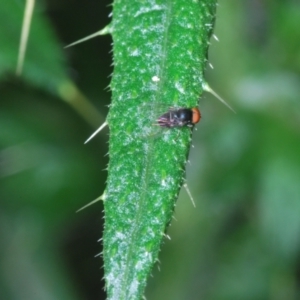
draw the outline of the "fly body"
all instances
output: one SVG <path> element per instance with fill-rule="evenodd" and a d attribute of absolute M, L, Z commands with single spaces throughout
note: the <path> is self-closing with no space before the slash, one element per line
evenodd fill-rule
<path fill-rule="evenodd" d="M 168 128 L 181 127 L 187 126 L 188 127 L 192 127 L 197 123 L 199 122 L 201 118 L 201 114 L 198 108 L 196 107 L 194 108 L 170 108 L 167 112 L 163 114 L 157 119 L 157 123 L 159 126 Z"/>

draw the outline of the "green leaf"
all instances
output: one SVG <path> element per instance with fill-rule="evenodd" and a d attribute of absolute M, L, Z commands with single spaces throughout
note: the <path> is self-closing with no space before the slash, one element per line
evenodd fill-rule
<path fill-rule="evenodd" d="M 68 80 L 62 46 L 58 42 L 48 21 L 40 12 L 40 7 L 35 9 L 32 21 L 23 69 L 22 77 L 32 84 L 38 86 L 55 94 L 57 94 L 61 85 L 66 83 Z M 0 59 L 0 78 L 9 73 L 14 74 L 16 69 L 17 63 L 19 44 L 22 26 L 23 16 L 25 5 L 20 5 L 20 1 L 2 0 L 0 4 L 0 42 L 1 46 Z"/>
<path fill-rule="evenodd" d="M 117 0 L 113 7 L 113 31 L 114 71 L 111 86 L 113 97 L 108 119 L 110 135 L 108 178 L 105 201 L 104 262 L 106 286 L 109 299 L 140 299 L 143 295 L 147 278 L 157 258 L 166 227 L 170 223 L 176 200 L 184 179 L 186 163 L 191 141 L 191 130 L 187 128 L 175 128 L 162 131 L 161 134 L 151 135 L 151 129 L 157 117 L 157 108 L 163 103 L 168 107 L 196 107 L 201 95 L 209 40 L 214 24 L 216 2 L 212 0 L 187 2 L 183 0 L 169 1 L 133 1 Z"/>
<path fill-rule="evenodd" d="M 59 97 L 75 109 L 86 121 L 94 126 L 100 122 L 103 118 L 68 77 L 67 68 L 63 51 L 63 47 L 59 42 L 48 20 L 41 12 L 41 9 L 38 4 L 34 12 L 29 37 L 21 78 L 32 85 L 43 89 Z M 15 74 L 17 63 L 19 44 L 22 27 L 22 22 L 25 4 L 22 7 L 18 1 L 4 0 L 0 2 L 0 42 L 1 46 L 0 57 L 0 79 L 9 74 Z"/>

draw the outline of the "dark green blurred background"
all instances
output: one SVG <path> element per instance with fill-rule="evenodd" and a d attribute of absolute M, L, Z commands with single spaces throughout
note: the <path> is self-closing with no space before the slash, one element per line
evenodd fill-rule
<path fill-rule="evenodd" d="M 184 190 L 179 198 L 174 220 L 168 232 L 171 237 L 162 247 L 159 268 L 155 267 L 149 282 L 146 295 L 148 300 L 219 300 L 300 299 L 300 35 L 300 0 L 279 1 L 229 0 L 220 2 L 217 15 L 216 34 L 220 41 L 211 40 L 209 59 L 215 70 L 207 69 L 207 79 L 211 86 L 235 108 L 237 115 L 233 113 L 207 93 L 201 100 L 200 107 L 203 118 L 194 134 L 187 174 L 187 181 L 196 203 L 194 209 Z M 110 36 L 100 37 L 68 49 L 62 49 L 65 45 L 99 30 L 109 22 L 110 2 L 72 0 L 39 2 L 34 15 L 25 62 L 23 76 L 17 80 L 14 76 L 25 1 L 17 0 L 1 0 L 0 5 L 0 260 L 0 299 L 60 300 L 73 299 L 104 299 L 101 257 L 95 257 L 101 250 L 101 243 L 97 242 L 103 230 L 103 205 L 99 203 L 79 213 L 75 211 L 101 194 L 105 186 L 108 144 L 107 130 L 86 145 L 82 143 L 105 118 L 111 94 L 106 90 L 111 72 L 111 40 Z M 96 108 L 92 113 L 82 96 L 74 89 L 75 85 Z"/>

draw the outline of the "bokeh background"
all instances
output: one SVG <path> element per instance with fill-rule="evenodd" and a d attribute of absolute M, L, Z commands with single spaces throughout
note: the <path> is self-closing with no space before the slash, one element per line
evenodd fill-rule
<path fill-rule="evenodd" d="M 171 240 L 166 240 L 160 254 L 160 264 L 154 269 L 145 294 L 149 300 L 253 300 L 281 300 L 300 299 L 300 32 L 299 28 L 300 4 L 298 0 L 277 1 L 253 0 L 229 0 L 219 2 L 215 34 L 220 41 L 212 40 L 208 59 L 215 69 L 208 67 L 206 77 L 211 86 L 236 109 L 235 115 L 210 95 L 205 94 L 199 103 L 203 118 L 194 134 L 186 180 L 197 204 L 194 209 L 184 189 L 180 196 L 169 232 Z M 109 23 L 110 1 L 51 0 L 39 2 L 35 10 L 22 78 L 15 78 L 15 73 L 24 6 L 24 0 L 0 0 L 0 298 L 16 300 L 105 299 L 102 277 L 101 242 L 97 242 L 101 237 L 103 226 L 103 207 L 101 202 L 76 214 L 76 210 L 101 195 L 105 186 L 108 144 L 108 130 L 104 131 L 86 145 L 82 143 L 105 118 L 111 94 L 107 89 L 112 71 L 111 37 L 107 36 L 99 37 L 74 47 L 63 49 L 65 45 L 99 30 Z"/>

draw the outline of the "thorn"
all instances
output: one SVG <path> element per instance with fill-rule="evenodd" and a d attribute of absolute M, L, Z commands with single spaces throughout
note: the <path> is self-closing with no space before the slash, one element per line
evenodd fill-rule
<path fill-rule="evenodd" d="M 84 144 L 88 143 L 91 139 L 101 131 L 104 127 L 108 125 L 106 121 L 91 135 L 84 143 Z"/>
<path fill-rule="evenodd" d="M 196 206 L 194 200 L 190 191 L 187 185 L 187 183 L 186 183 L 184 184 L 183 185 L 183 186 L 185 189 L 188 195 L 189 196 L 192 203 L 195 208 Z"/>
<path fill-rule="evenodd" d="M 65 49 L 73 46 L 86 41 L 98 36 L 103 35 L 110 34 L 112 32 L 112 28 L 109 24 L 101 30 L 86 37 L 72 43 L 64 47 Z"/>
<path fill-rule="evenodd" d="M 165 237 L 170 240 L 171 240 L 171 237 L 168 235 L 164 233 L 163 236 L 164 234 L 164 238 Z"/>
<path fill-rule="evenodd" d="M 216 41 L 220 42 L 219 41 L 218 37 L 214 34 L 213 33 L 213 37 Z"/>
<path fill-rule="evenodd" d="M 16 73 L 17 76 L 20 76 L 22 72 L 25 56 L 27 45 L 32 17 L 33 12 L 35 4 L 35 0 L 27 0 L 26 3 L 26 7 L 25 7 L 23 20 L 22 31 L 20 41 L 18 57 Z"/>
<path fill-rule="evenodd" d="M 209 64 L 210 68 L 213 69 L 215 68 L 213 66 L 210 62 Z"/>
<path fill-rule="evenodd" d="M 101 196 L 92 201 L 86 205 L 77 210 L 76 212 L 82 211 L 84 209 L 92 205 L 101 200 L 103 200 L 104 202 L 105 198 L 105 191 Z"/>
<path fill-rule="evenodd" d="M 209 83 L 203 82 L 202 86 L 203 90 L 211 94 L 216 97 L 219 101 L 229 108 L 229 109 L 235 113 L 236 113 L 234 109 L 223 99 L 207 84 Z"/>

